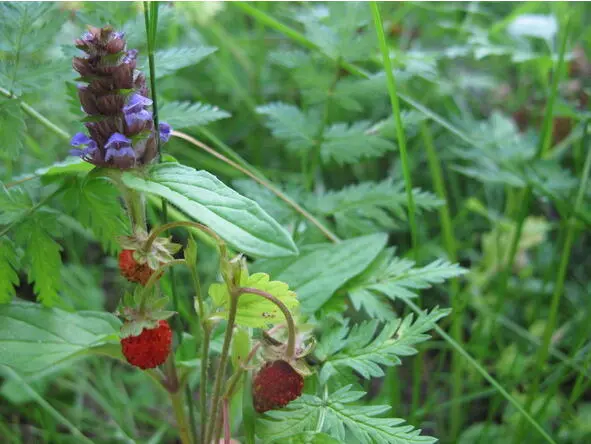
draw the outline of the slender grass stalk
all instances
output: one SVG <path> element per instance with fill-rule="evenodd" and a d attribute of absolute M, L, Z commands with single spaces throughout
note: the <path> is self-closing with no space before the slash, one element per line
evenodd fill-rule
<path fill-rule="evenodd" d="M 495 378 L 489 374 L 485 368 L 479 363 L 459 344 L 435 323 L 434 328 L 438 334 L 442 336 L 452 347 L 470 363 L 472 367 L 500 393 L 508 402 L 512 404 L 515 408 L 539 433 L 548 443 L 556 444 L 556 442 L 543 428 L 524 408 L 505 388 L 503 388 Z M 403 298 L 403 302 L 409 306 L 414 311 L 418 314 L 424 313 L 411 299 Z"/>
<path fill-rule="evenodd" d="M 415 204 L 412 191 L 412 182 L 411 171 L 408 156 L 405 131 L 402 122 L 395 78 L 389 55 L 389 51 L 383 29 L 381 16 L 378 4 L 375 2 L 371 2 L 371 8 L 373 16 L 375 29 L 377 34 L 385 71 L 392 109 L 396 130 L 397 139 L 399 147 L 405 184 L 406 189 L 411 237 L 412 252 L 416 260 L 417 248 L 417 228 L 415 211 Z"/>
<path fill-rule="evenodd" d="M 147 37 L 148 57 L 150 76 L 151 93 L 153 104 L 153 115 L 158 152 L 158 157 L 160 163 L 162 160 L 162 144 L 160 140 L 158 102 L 156 86 L 156 69 L 154 57 L 157 30 L 159 1 L 148 2 L 144 1 L 143 5 L 144 9 L 144 15 Z M 196 442 L 196 425 L 192 397 L 189 385 L 185 385 L 185 396 L 191 424 L 189 442 Z M 179 301 L 174 269 L 170 269 L 170 279 L 173 307 L 174 311 L 179 312 Z M 183 328 L 182 321 L 179 316 L 173 324 L 174 329 L 180 345 L 182 341 Z M 168 209 L 166 200 L 162 198 L 161 205 L 161 215 L 163 223 L 166 224 L 168 220 Z M 175 398 L 172 399 L 174 408 L 178 419 L 178 413 L 179 406 L 174 403 L 183 401 L 180 394 L 180 401 Z M 185 414 L 181 404 L 180 408 L 183 418 L 186 422 Z M 181 428 L 181 436 L 183 431 Z"/>
<path fill-rule="evenodd" d="M 575 236 L 575 220 L 570 216 L 566 222 L 568 225 L 566 234 L 566 238 L 564 242 L 552 297 L 548 320 L 545 326 L 542 338 L 542 344 L 537 353 L 535 369 L 536 371 L 531 388 L 528 393 L 526 404 L 526 409 L 529 411 L 538 393 L 541 376 L 549 354 L 551 341 L 557 319 L 560 302 L 564 289 L 564 285 L 568 266 Z M 583 202 L 591 168 L 591 149 L 588 148 L 581 181 L 574 204 L 574 209 L 580 208 Z M 523 421 L 520 421 L 515 442 L 522 437 L 526 430 Z M 587 123 L 583 141 L 584 146 L 588 146 L 588 138 L 589 124 Z"/>
<path fill-rule="evenodd" d="M 423 123 L 421 127 L 421 132 L 426 152 L 433 185 L 437 196 L 446 203 L 438 209 L 443 240 L 450 262 L 457 262 L 457 249 L 452 222 L 448 205 L 448 201 L 443 178 L 443 174 L 440 161 L 435 148 L 432 135 L 427 124 Z M 464 305 L 460 299 L 459 280 L 453 279 L 450 284 L 450 299 L 452 307 L 452 321 L 451 334 L 454 340 L 460 345 L 464 345 L 463 331 Z M 462 362 L 458 354 L 452 353 L 452 399 L 460 399 L 463 393 L 463 375 Z M 462 405 L 454 402 L 451 407 L 450 441 L 456 442 L 462 424 Z"/>

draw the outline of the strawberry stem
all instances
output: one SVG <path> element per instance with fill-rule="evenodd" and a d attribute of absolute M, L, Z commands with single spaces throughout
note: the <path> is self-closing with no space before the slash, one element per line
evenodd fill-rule
<path fill-rule="evenodd" d="M 289 360 L 295 359 L 296 328 L 292 315 L 287 306 L 279 299 L 271 294 L 259 289 L 246 287 L 238 289 L 240 295 L 241 294 L 248 293 L 258 295 L 274 303 L 281 310 L 285 317 L 287 325 L 288 331 L 287 356 Z"/>
<path fill-rule="evenodd" d="M 220 256 L 225 258 L 227 255 L 227 251 L 225 243 L 216 232 L 204 225 L 193 221 L 177 221 L 175 222 L 171 222 L 160 226 L 153 229 L 143 248 L 144 252 L 149 252 L 153 243 L 158 236 L 161 233 L 176 227 L 184 226 L 196 228 L 214 238 L 219 248 Z"/>
<path fill-rule="evenodd" d="M 208 419 L 209 425 L 207 430 L 205 443 L 210 443 L 215 430 L 221 395 L 222 381 L 225 375 L 227 360 L 237 312 L 238 300 L 240 294 L 239 290 L 235 288 L 230 288 L 230 303 L 228 319 L 220 360 L 214 382 L 213 398 L 210 410 L 210 414 Z"/>

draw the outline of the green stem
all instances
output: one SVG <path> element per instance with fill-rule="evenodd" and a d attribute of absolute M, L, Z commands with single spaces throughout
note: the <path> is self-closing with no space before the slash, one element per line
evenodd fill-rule
<path fill-rule="evenodd" d="M 220 400 L 221 396 L 222 382 L 225 375 L 227 360 L 236 317 L 239 293 L 235 288 L 230 291 L 230 304 L 227 325 L 219 364 L 214 381 L 213 396 L 208 420 L 209 424 L 207 428 L 206 438 L 205 442 L 209 443 L 211 440 L 215 431 Z"/>
<path fill-rule="evenodd" d="M 200 397 L 200 409 L 201 431 L 201 442 L 206 443 L 206 428 L 207 416 L 207 385 L 209 361 L 209 351 L 211 332 L 211 326 L 202 318 L 203 337 L 202 340 L 201 363 L 201 375 L 199 391 Z"/>
<path fill-rule="evenodd" d="M 243 288 L 239 288 L 237 293 L 242 294 L 248 293 L 258 295 L 274 303 L 282 312 L 286 320 L 288 331 L 288 340 L 286 352 L 288 359 L 295 359 L 296 329 L 294 320 L 287 306 L 280 300 L 276 297 L 262 290 L 247 287 Z"/>
<path fill-rule="evenodd" d="M 378 4 L 375 2 L 371 2 L 371 8 L 382 57 L 393 114 L 400 153 L 404 178 L 406 187 L 407 201 L 411 234 L 411 242 L 413 254 L 416 260 L 417 250 L 417 228 L 415 216 L 415 204 L 413 196 L 411 172 L 410 167 L 407 150 L 405 131 L 402 123 L 396 83 L 390 58 L 389 51 L 383 29 L 381 16 Z"/>
<path fill-rule="evenodd" d="M 457 262 L 457 248 L 453 230 L 453 225 L 450 214 L 441 165 L 433 141 L 432 135 L 426 123 L 422 123 L 421 131 L 426 151 L 433 184 L 437 196 L 446 203 L 439 208 L 439 219 L 445 247 L 450 261 Z M 462 345 L 464 341 L 462 329 L 464 305 L 460 299 L 459 280 L 453 279 L 450 285 L 450 296 L 452 308 L 452 336 L 457 343 Z M 462 362 L 458 354 L 452 354 L 452 399 L 459 399 L 463 392 L 463 377 Z M 451 407 L 451 440 L 456 441 L 462 424 L 462 404 L 454 403 Z"/>
<path fill-rule="evenodd" d="M 550 348 L 551 341 L 558 315 L 558 310 L 561 298 L 564 291 L 564 285 L 572 248 L 575 236 L 575 221 L 572 214 L 566 222 L 568 225 L 566 236 L 563 246 L 551 303 L 548 321 L 546 323 L 542 338 L 542 344 L 538 351 L 535 368 L 537 369 L 533 382 L 532 387 L 528 394 L 526 405 L 526 409 L 529 411 L 537 395 L 539 395 L 539 385 L 542 372 L 547 360 Z M 587 188 L 587 184 L 591 167 L 591 149 L 588 150 L 583 170 L 582 177 L 574 205 L 575 210 L 581 207 Z M 523 421 L 521 421 L 518 427 L 517 439 L 522 436 L 525 431 Z M 587 142 L 589 127 L 587 123 L 583 143 L 587 147 Z"/>
<path fill-rule="evenodd" d="M 150 76 L 150 81 L 151 93 L 153 104 L 153 116 L 155 127 L 155 134 L 157 142 L 159 158 L 161 159 L 162 155 L 161 150 L 161 144 L 159 132 L 159 120 L 157 99 L 156 86 L 156 81 L 154 55 L 158 15 L 158 8 L 159 4 L 157 1 L 151 2 L 144 1 L 144 14 L 147 36 L 148 56 Z"/>
<path fill-rule="evenodd" d="M 183 405 L 183 395 L 182 391 L 177 391 L 175 392 L 169 392 L 169 394 L 172 404 L 179 431 L 181 442 L 184 444 L 192 444 L 190 436 L 189 426 L 187 422 L 185 413 Z"/>
<path fill-rule="evenodd" d="M 145 295 L 149 289 L 156 284 L 161 277 L 164 273 L 166 269 L 171 267 L 175 265 L 185 265 L 186 261 L 183 259 L 174 259 L 163 264 L 157 269 L 154 272 L 146 283 L 143 290 Z"/>

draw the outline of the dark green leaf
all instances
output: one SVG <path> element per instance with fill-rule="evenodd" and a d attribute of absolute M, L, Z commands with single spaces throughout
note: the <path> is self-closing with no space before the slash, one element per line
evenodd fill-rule
<path fill-rule="evenodd" d="M 0 363 L 12 368 L 19 373 L 28 374 L 39 372 L 85 353 L 91 352 L 92 347 L 100 346 L 108 342 L 118 342 L 118 331 L 120 323 L 113 315 L 101 312 L 87 312 L 69 313 L 59 309 L 43 307 L 37 304 L 19 301 L 6 305 L 0 306 L 0 347 L 2 351 L 0 355 Z"/>

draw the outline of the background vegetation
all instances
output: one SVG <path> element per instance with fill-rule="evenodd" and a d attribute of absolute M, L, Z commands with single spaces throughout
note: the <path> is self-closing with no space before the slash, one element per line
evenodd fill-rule
<path fill-rule="evenodd" d="M 168 3 L 161 5 L 155 55 L 160 119 L 202 142 L 199 146 L 175 136 L 166 146 L 166 153 L 184 164 L 210 172 L 257 203 L 290 231 L 301 252 L 299 268 L 273 258 L 255 261 L 253 268 L 288 281 L 325 332 L 342 332 L 322 336 L 314 360 L 342 352 L 341 359 L 355 359 L 355 346 L 367 352 L 352 374 L 324 364 L 318 382 L 339 371 L 360 395 L 334 392 L 329 402 L 346 404 L 354 428 L 364 421 L 372 431 L 361 442 L 380 442 L 380 417 L 400 417 L 444 443 L 591 442 L 590 346 L 591 294 L 589 249 L 591 152 L 588 144 L 591 32 L 591 8 L 584 3 L 382 3 L 378 8 L 367 3 Z M 10 302 L 14 296 L 69 310 L 114 311 L 124 285 L 115 264 L 116 238 L 126 227 L 115 189 L 101 182 L 85 183 L 80 164 L 67 157 L 69 137 L 83 128 L 71 58 L 78 53 L 72 43 L 88 25 L 110 24 L 124 31 L 147 71 L 146 31 L 140 3 L 1 3 L 0 12 L 0 301 Z M 5 317 L 0 343 L 1 370 L 0 436 L 4 442 L 80 442 L 83 434 L 94 442 L 175 442 L 176 431 L 163 394 L 153 388 L 147 376 L 103 356 L 48 365 L 26 354 L 26 341 L 13 348 L 17 335 Z M 388 349 L 376 333 L 420 306 L 453 308 L 418 354 L 394 366 L 408 352 Z M 297 425 L 309 412 L 303 405 L 275 415 L 275 421 L 256 422 L 265 437 Z M 200 267 L 204 286 L 216 280 L 214 247 L 200 238 Z M 176 275 L 182 318 L 189 322 L 193 316 L 188 275 Z M 194 355 L 191 336 L 178 351 L 177 359 Z M 342 326 L 360 326 L 346 347 Z M 151 218 L 156 221 L 161 202 L 153 200 Z M 21 352 L 25 374 L 14 370 Z M 364 407 L 390 406 L 371 414 Z M 427 328 L 444 313 L 434 311 Z M 429 286 L 462 274 L 444 285 Z M 183 216 L 171 207 L 171 218 Z"/>

